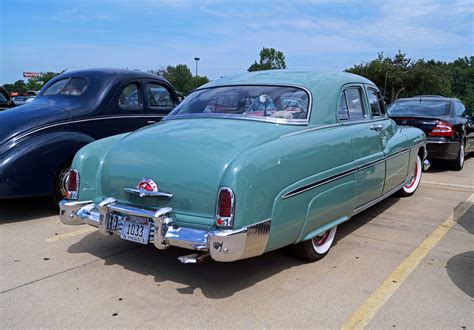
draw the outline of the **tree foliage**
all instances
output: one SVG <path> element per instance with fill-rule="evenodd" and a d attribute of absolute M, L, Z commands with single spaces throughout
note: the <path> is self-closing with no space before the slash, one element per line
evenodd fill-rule
<path fill-rule="evenodd" d="M 263 47 L 263 48 L 260 52 L 260 59 L 258 63 L 255 61 L 248 69 L 249 72 L 254 71 L 268 70 L 275 69 L 286 69 L 285 57 L 283 52 L 275 50 L 274 48 L 267 48 Z"/>
<path fill-rule="evenodd" d="M 63 70 L 59 73 L 55 72 L 41 72 L 38 77 L 30 78 L 25 82 L 24 80 L 18 80 L 12 84 L 4 84 L 4 88 L 9 92 L 16 92 L 20 94 L 26 94 L 26 92 L 30 90 L 35 91 L 39 91 L 47 82 L 60 74 L 64 73 L 67 70 Z"/>
<path fill-rule="evenodd" d="M 474 56 L 459 58 L 452 62 L 448 63 L 440 61 L 419 59 L 415 60 L 410 59 L 403 53 L 399 51 L 393 58 L 385 57 L 381 52 L 377 58 L 367 63 L 356 65 L 346 70 L 346 71 L 364 76 L 374 82 L 381 90 L 388 102 L 392 102 L 401 97 L 409 97 L 417 95 L 440 95 L 448 97 L 456 97 L 460 99 L 470 108 L 474 108 Z"/>
<path fill-rule="evenodd" d="M 151 70 L 148 72 L 162 76 L 166 79 L 173 85 L 175 89 L 186 95 L 192 90 L 210 81 L 206 76 L 193 76 L 192 72 L 188 66 L 184 64 L 179 64 L 175 66 L 168 66 L 165 68 L 161 68 L 157 70 Z"/>

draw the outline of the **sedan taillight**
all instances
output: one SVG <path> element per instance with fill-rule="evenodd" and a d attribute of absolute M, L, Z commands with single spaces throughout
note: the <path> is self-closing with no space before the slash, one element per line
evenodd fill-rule
<path fill-rule="evenodd" d="M 216 211 L 216 225 L 220 227 L 232 227 L 234 220 L 234 209 L 235 199 L 233 191 L 227 187 L 221 187 L 218 194 L 217 204 Z"/>
<path fill-rule="evenodd" d="M 69 172 L 66 185 L 66 197 L 69 199 L 77 199 L 78 197 L 79 183 L 79 174 L 77 170 L 73 169 L 72 168 Z"/>
<path fill-rule="evenodd" d="M 428 136 L 437 137 L 453 137 L 454 133 L 453 127 L 450 123 L 443 121 L 439 121 L 437 124 L 428 135 Z"/>

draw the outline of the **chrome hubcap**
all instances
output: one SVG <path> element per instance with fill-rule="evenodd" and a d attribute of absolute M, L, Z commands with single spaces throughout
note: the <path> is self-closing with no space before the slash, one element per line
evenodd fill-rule
<path fill-rule="evenodd" d="M 66 198 L 67 194 L 67 180 L 68 182 L 70 168 L 67 168 L 61 172 L 59 176 L 59 187 L 60 193 L 62 197 Z"/>

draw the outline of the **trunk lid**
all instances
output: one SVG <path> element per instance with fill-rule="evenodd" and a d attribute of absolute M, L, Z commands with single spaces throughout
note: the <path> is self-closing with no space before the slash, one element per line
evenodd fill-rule
<path fill-rule="evenodd" d="M 104 196 L 113 196 L 120 201 L 143 207 L 172 207 L 175 213 L 181 215 L 181 220 L 210 225 L 213 221 L 218 190 L 224 173 L 234 158 L 244 151 L 278 137 L 283 134 L 294 131 L 299 127 L 279 125 L 250 121 L 226 119 L 190 119 L 186 120 L 169 120 L 137 131 L 129 135 L 114 145 L 107 155 L 104 163 L 102 177 L 102 191 Z M 172 199 L 161 197 L 141 197 L 124 191 L 125 187 L 136 187 L 141 178 L 149 178 L 155 181 L 159 190 L 173 194 Z"/>
<path fill-rule="evenodd" d="M 416 127 L 420 129 L 428 136 L 429 134 L 436 126 L 441 120 L 444 120 L 441 118 L 417 117 L 409 116 L 405 116 L 401 115 L 402 116 L 391 116 L 392 119 L 399 125 L 404 125 Z"/>

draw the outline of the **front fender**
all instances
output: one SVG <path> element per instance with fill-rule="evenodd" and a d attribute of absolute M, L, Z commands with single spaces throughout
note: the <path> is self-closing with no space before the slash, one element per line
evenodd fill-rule
<path fill-rule="evenodd" d="M 24 139 L 15 144 L 6 145 L 0 156 L 0 199 L 8 199 L 12 198 L 51 195 L 54 191 L 54 179 L 57 173 L 67 162 L 71 161 L 74 155 L 80 148 L 94 140 L 92 137 L 78 132 L 66 132 L 62 131 L 30 136 Z"/>

